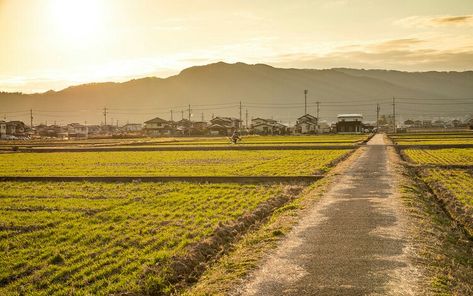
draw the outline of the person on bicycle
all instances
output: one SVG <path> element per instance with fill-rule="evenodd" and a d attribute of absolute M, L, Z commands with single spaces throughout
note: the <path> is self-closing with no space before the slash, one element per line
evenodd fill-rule
<path fill-rule="evenodd" d="M 234 130 L 234 131 L 230 139 L 231 139 L 231 141 L 233 144 L 237 144 L 238 141 L 241 141 L 241 136 L 240 138 L 239 134 L 237 130 Z"/>

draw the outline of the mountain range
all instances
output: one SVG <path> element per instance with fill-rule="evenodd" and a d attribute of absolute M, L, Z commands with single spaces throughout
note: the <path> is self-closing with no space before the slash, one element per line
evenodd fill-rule
<path fill-rule="evenodd" d="M 382 114 L 391 114 L 393 98 L 396 104 L 396 112 L 400 118 L 439 117 L 446 116 L 457 117 L 473 115 L 473 71 L 457 72 L 408 72 L 388 70 L 373 70 L 338 68 L 317 70 L 313 69 L 297 69 L 277 68 L 263 64 L 228 63 L 220 62 L 213 64 L 191 67 L 183 70 L 177 75 L 166 78 L 148 77 L 120 83 L 113 82 L 84 84 L 70 87 L 62 90 L 30 94 L 0 92 L 0 115 L 8 120 L 19 119 L 29 122 L 29 110 L 32 109 L 35 123 L 55 121 L 59 123 L 80 122 L 99 123 L 104 121 L 103 108 L 107 107 L 107 117 L 109 122 L 140 122 L 156 117 L 169 119 L 173 109 L 173 120 L 179 120 L 183 115 L 186 119 L 190 113 L 193 120 L 209 120 L 211 116 L 240 116 L 240 101 L 242 105 L 242 120 L 246 119 L 246 109 L 250 117 L 267 117 L 286 122 L 294 122 L 297 117 L 304 114 L 304 90 L 307 89 L 308 112 L 315 115 L 318 101 L 321 120 L 334 121 L 338 113 L 362 113 L 368 121 L 376 117 L 376 104 L 380 104 Z"/>

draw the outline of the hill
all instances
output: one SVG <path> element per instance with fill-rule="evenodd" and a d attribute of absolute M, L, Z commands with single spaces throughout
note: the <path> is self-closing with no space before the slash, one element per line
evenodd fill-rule
<path fill-rule="evenodd" d="M 405 117 L 445 115 L 465 115 L 473 110 L 472 104 L 466 104 L 458 98 L 473 98 L 473 71 L 459 72 L 405 72 L 399 71 L 347 69 L 343 68 L 322 70 L 277 68 L 262 64 L 251 65 L 242 63 L 230 64 L 221 62 L 212 64 L 187 68 L 177 75 L 162 79 L 154 77 L 136 79 L 121 83 L 95 83 L 72 86 L 62 90 L 31 94 L 11 93 L 0 93 L 1 112 L 5 112 L 7 119 L 29 119 L 26 110 L 33 109 L 35 121 L 80 122 L 98 123 L 103 121 L 103 107 L 109 108 L 109 120 L 124 122 L 140 122 L 156 116 L 170 118 L 170 109 L 174 110 L 174 119 L 180 119 L 182 110 L 186 112 L 190 103 L 193 117 L 200 120 L 202 113 L 208 121 L 212 113 L 218 115 L 239 116 L 239 101 L 243 102 L 243 115 L 247 109 L 251 117 L 262 116 L 270 117 L 287 122 L 292 121 L 304 112 L 304 99 L 303 90 L 308 88 L 309 113 L 315 113 L 315 101 L 320 101 L 320 114 L 323 119 L 334 120 L 337 113 L 363 113 L 368 120 L 375 117 L 376 103 L 381 103 L 382 113 L 391 113 L 391 97 L 412 99 L 398 99 L 398 112 Z"/>

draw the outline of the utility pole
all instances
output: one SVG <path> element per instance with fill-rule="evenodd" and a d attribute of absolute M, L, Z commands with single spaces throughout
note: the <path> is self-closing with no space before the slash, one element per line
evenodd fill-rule
<path fill-rule="evenodd" d="M 248 109 L 246 109 L 246 125 L 245 125 L 248 130 Z"/>
<path fill-rule="evenodd" d="M 239 119 L 241 123 L 242 121 L 242 104 L 240 100 L 239 105 Z"/>
<path fill-rule="evenodd" d="M 191 118 L 191 108 L 189 103 L 188 108 L 188 119 L 190 122 Z"/>
<path fill-rule="evenodd" d="M 305 103 L 304 110 L 304 115 L 307 114 L 307 97 L 308 91 L 306 88 L 304 91 L 305 102 L 304 105 Z"/>
<path fill-rule="evenodd" d="M 201 122 L 204 122 L 204 114 L 202 111 L 201 116 Z"/>
<path fill-rule="evenodd" d="M 171 117 L 171 121 L 173 121 L 173 110 L 170 110 Z"/>
<path fill-rule="evenodd" d="M 105 127 L 107 124 L 107 108 L 105 107 L 103 112 L 104 118 Z"/>
<path fill-rule="evenodd" d="M 320 102 L 317 101 L 316 103 L 317 109 L 316 114 L 318 115 L 316 116 L 318 121 L 319 121 L 319 106 Z"/>
<path fill-rule="evenodd" d="M 393 106 L 393 131 L 395 134 L 397 130 L 396 129 L 396 119 L 395 104 L 395 98 L 393 97 L 392 108 Z"/>
<path fill-rule="evenodd" d="M 212 113 L 212 119 L 216 118 L 214 117 L 214 113 Z"/>
<path fill-rule="evenodd" d="M 119 124 L 119 120 L 116 120 L 116 126 L 118 129 Z"/>
<path fill-rule="evenodd" d="M 377 110 L 376 121 L 376 131 L 379 132 L 379 117 L 380 107 L 378 102 L 377 106 Z"/>
<path fill-rule="evenodd" d="M 181 110 L 181 118 L 183 121 L 184 117 L 184 110 Z"/>
<path fill-rule="evenodd" d="M 32 129 L 33 127 L 33 111 L 34 110 L 30 109 L 30 125 Z"/>

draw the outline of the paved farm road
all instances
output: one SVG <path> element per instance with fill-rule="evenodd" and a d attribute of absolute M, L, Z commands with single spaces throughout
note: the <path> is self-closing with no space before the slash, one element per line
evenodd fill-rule
<path fill-rule="evenodd" d="M 360 156 L 343 171 L 336 183 L 292 232 L 288 236 L 274 253 L 254 275 L 252 279 L 239 292 L 244 295 L 416 295 L 416 268 L 407 260 L 408 240 L 403 232 L 405 220 L 399 199 L 396 194 L 395 172 L 392 168 L 384 142 L 383 135 L 376 135 L 370 141 Z"/>

